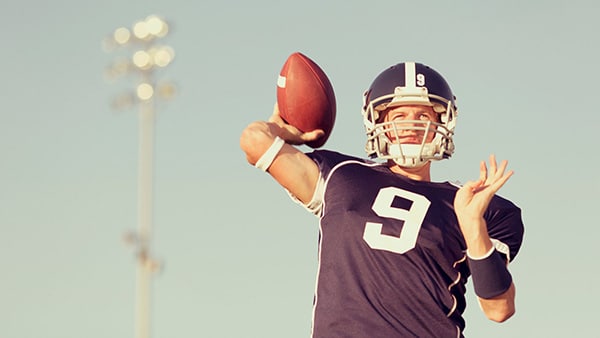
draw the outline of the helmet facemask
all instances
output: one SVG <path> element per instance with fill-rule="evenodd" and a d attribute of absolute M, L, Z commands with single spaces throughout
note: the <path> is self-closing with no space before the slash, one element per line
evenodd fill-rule
<path fill-rule="evenodd" d="M 439 96 L 429 94 L 426 87 L 396 87 L 393 94 L 385 95 L 365 103 L 363 111 L 363 116 L 367 137 L 366 150 L 369 157 L 393 161 L 401 167 L 419 167 L 432 160 L 438 160 L 449 158 L 455 149 L 452 138 L 454 131 L 456 112 L 452 102 Z M 387 109 L 403 105 L 423 105 L 432 107 L 437 114 L 437 121 L 410 120 L 396 120 L 383 122 L 383 114 Z M 401 144 L 400 139 L 407 132 L 412 132 L 421 138 L 420 143 Z M 433 139 L 429 136 L 433 132 Z"/>

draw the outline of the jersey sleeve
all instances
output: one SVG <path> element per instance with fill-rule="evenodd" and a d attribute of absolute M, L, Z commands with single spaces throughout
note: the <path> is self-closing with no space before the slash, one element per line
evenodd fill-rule
<path fill-rule="evenodd" d="M 296 203 L 300 205 L 305 209 L 318 217 L 320 217 L 322 213 L 323 206 L 324 186 L 325 184 L 322 175 L 319 175 L 316 187 L 311 200 L 307 203 L 304 203 L 298 199 L 295 195 L 293 195 L 290 191 L 286 190 L 291 199 Z"/>
<path fill-rule="evenodd" d="M 340 163 L 346 161 L 350 160 L 365 161 L 362 159 L 342 154 L 337 152 L 324 150 L 316 150 L 305 155 L 309 156 L 318 166 L 321 174 L 326 181 L 332 169 Z"/>
<path fill-rule="evenodd" d="M 295 202 L 303 207 L 308 211 L 319 217 L 322 215 L 323 203 L 326 181 L 332 169 L 338 164 L 347 160 L 355 160 L 364 161 L 361 159 L 345 155 L 337 152 L 325 150 L 316 150 L 305 154 L 308 156 L 317 164 L 320 173 L 319 178 L 312 197 L 311 201 L 306 204 L 302 202 L 288 191 L 290 198 Z"/>
<path fill-rule="evenodd" d="M 489 234 L 497 250 L 503 253 L 507 256 L 508 261 L 512 261 L 518 253 L 521 246 L 524 234 L 524 226 L 522 220 L 521 209 L 511 202 L 499 196 L 495 196 L 492 200 L 484 216 L 486 220 Z"/>

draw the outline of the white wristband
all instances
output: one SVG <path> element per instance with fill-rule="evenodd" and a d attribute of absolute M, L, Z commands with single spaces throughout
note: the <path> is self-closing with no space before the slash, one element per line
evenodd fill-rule
<path fill-rule="evenodd" d="M 487 253 L 480 257 L 477 257 L 470 255 L 470 254 L 467 248 L 467 256 L 469 259 L 476 260 L 482 260 L 487 258 L 493 254 L 496 249 L 495 249 L 494 245 Z"/>
<path fill-rule="evenodd" d="M 281 149 L 285 143 L 284 140 L 277 136 L 274 140 L 272 144 L 264 154 L 260 158 L 256 163 L 255 166 L 263 171 L 267 171 L 270 166 Z"/>

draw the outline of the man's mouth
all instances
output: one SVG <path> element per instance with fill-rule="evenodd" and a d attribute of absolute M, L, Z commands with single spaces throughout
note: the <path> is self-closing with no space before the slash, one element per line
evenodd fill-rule
<path fill-rule="evenodd" d="M 421 144 L 422 140 L 422 136 L 412 135 L 405 136 L 407 135 L 403 136 L 399 136 L 400 143 L 403 144 Z"/>

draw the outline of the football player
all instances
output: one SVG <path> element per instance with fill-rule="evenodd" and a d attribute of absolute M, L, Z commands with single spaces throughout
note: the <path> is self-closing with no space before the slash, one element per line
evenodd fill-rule
<path fill-rule="evenodd" d="M 447 182 L 432 182 L 430 172 L 431 161 L 449 158 L 454 150 L 453 136 L 457 117 L 457 106 L 450 86 L 437 71 L 419 62 L 398 63 L 379 74 L 364 95 L 363 118 L 367 134 L 366 149 L 368 160 L 326 150 L 304 153 L 293 146 L 316 140 L 324 134 L 319 130 L 303 133 L 280 119 L 277 106 L 270 120 L 251 123 L 242 133 L 240 143 L 249 163 L 269 173 L 293 198 L 319 217 L 319 260 L 313 314 L 312 337 L 463 337 L 465 323 L 462 315 L 466 307 L 465 286 L 470 276 L 483 313 L 493 321 L 503 322 L 515 313 L 515 285 L 507 266 L 520 249 L 524 231 L 520 209 L 511 202 L 495 194 L 512 175 L 505 161 L 498 163 L 493 155 L 481 162 L 479 178 L 460 186 Z"/>

